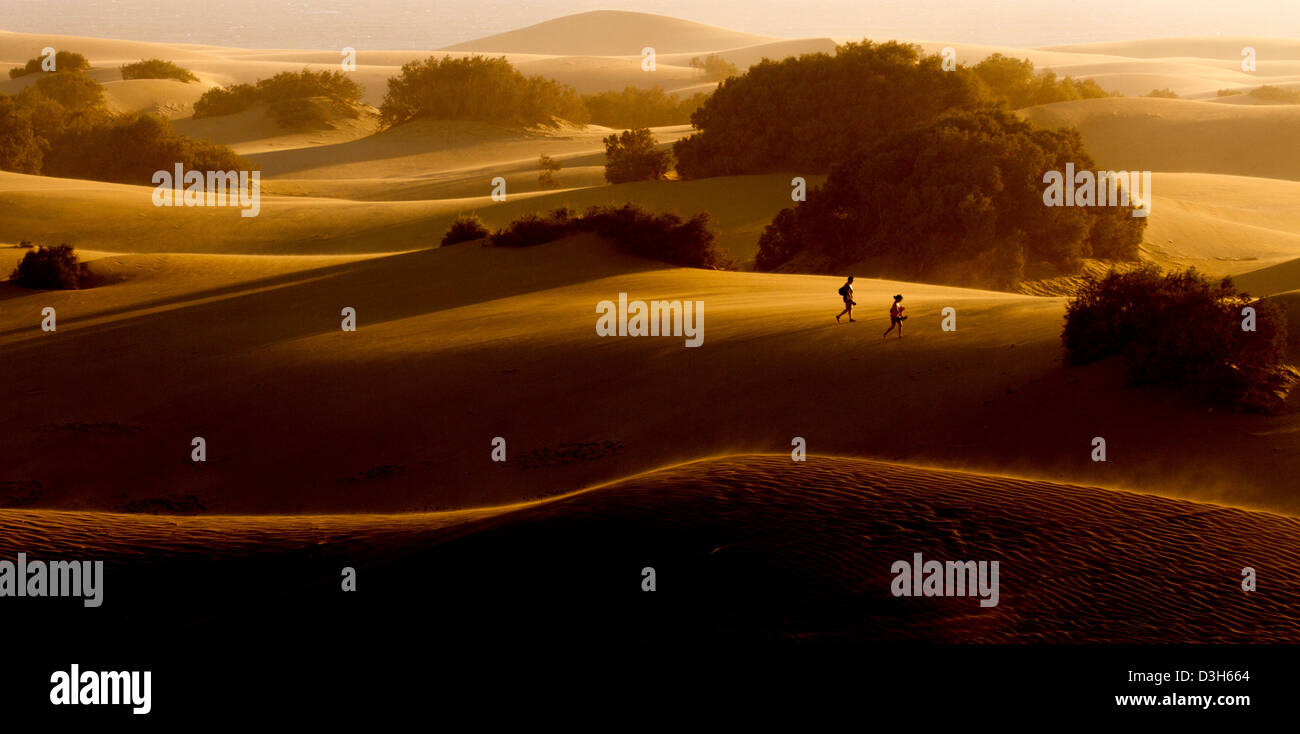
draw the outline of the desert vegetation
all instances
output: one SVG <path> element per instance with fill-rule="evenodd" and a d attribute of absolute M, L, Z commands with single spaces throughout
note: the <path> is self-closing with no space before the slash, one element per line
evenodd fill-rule
<path fill-rule="evenodd" d="M 123 80 L 138 79 L 171 79 L 183 82 L 195 82 L 199 81 L 198 77 L 190 71 L 169 61 L 158 59 L 147 59 L 121 66 L 120 70 Z"/>
<path fill-rule="evenodd" d="M 1031 272 L 1035 277 L 1076 271 L 1085 258 L 1135 260 L 1146 219 L 1133 217 L 1129 207 L 1050 207 L 1043 205 L 1042 172 L 1062 169 L 1070 161 L 1080 170 L 1094 167 L 1077 132 L 1037 129 L 999 106 L 949 115 L 927 125 L 894 133 L 867 152 L 855 154 L 833 168 L 824 186 L 809 191 L 807 200 L 779 213 L 762 234 L 755 266 L 761 270 L 796 269 L 805 272 L 834 272 L 854 263 L 867 276 L 1008 288 Z"/>
<path fill-rule="evenodd" d="M 156 170 L 169 170 L 178 162 L 189 168 L 224 170 L 247 168 L 246 164 L 227 147 L 177 134 L 168 121 L 143 113 L 112 115 L 104 104 L 102 86 L 83 74 L 62 72 L 43 75 L 35 84 L 12 96 L 0 95 L 0 169 L 25 173 L 149 185 Z"/>
<path fill-rule="evenodd" d="M 594 94 L 583 95 L 582 100 L 588 111 L 591 123 L 617 128 L 635 128 L 683 124 L 688 123 L 694 111 L 703 105 L 709 94 L 704 92 L 698 92 L 684 97 L 677 93 L 667 94 L 658 84 L 646 89 L 628 85 L 621 91 L 607 91 Z"/>
<path fill-rule="evenodd" d="M 267 113 L 283 128 L 302 128 L 326 123 L 332 115 L 355 118 L 359 116 L 358 106 L 362 95 L 362 88 L 346 74 L 340 71 L 312 71 L 305 67 L 301 72 L 281 72 L 270 78 L 259 80 L 251 84 L 239 84 L 208 90 L 194 105 L 194 117 L 199 118 L 235 114 L 259 104 L 267 104 Z"/>
<path fill-rule="evenodd" d="M 481 239 L 488 237 L 490 233 L 479 217 L 475 215 L 458 215 L 453 221 L 450 227 L 441 240 L 440 246 L 448 246 Z"/>
<path fill-rule="evenodd" d="M 57 51 L 54 57 L 55 67 L 52 73 L 73 73 L 83 71 L 91 67 L 86 57 L 78 53 L 67 51 Z M 22 66 L 9 69 L 9 78 L 14 79 L 30 74 L 43 72 L 42 65 L 44 58 L 38 57 L 29 60 Z"/>
<path fill-rule="evenodd" d="M 622 183 L 636 181 L 657 180 L 665 176 L 671 166 L 671 155 L 667 150 L 658 150 L 656 138 L 647 127 L 610 135 L 603 140 L 606 154 L 605 177 L 609 183 Z"/>
<path fill-rule="evenodd" d="M 1250 96 L 1261 101 L 1276 104 L 1300 104 L 1300 91 L 1283 87 L 1268 85 L 1263 85 L 1249 91 Z"/>
<path fill-rule="evenodd" d="M 975 76 L 983 90 L 985 97 L 991 100 L 1004 102 L 1013 109 L 1065 101 L 1113 96 L 1092 80 L 1076 80 L 1069 77 L 1060 78 L 1051 70 L 1037 70 L 1028 59 L 1018 60 L 996 52 L 968 69 Z M 965 68 L 960 66 L 957 73 L 965 73 Z"/>
<path fill-rule="evenodd" d="M 523 75 L 503 57 L 493 58 L 475 56 L 464 58 L 432 57 L 404 65 L 399 76 L 389 79 L 387 93 L 380 109 L 381 121 L 389 127 L 417 119 L 470 120 L 503 124 L 550 124 L 557 118 L 583 124 L 589 119 L 586 108 L 573 88 L 543 77 Z"/>
<path fill-rule="evenodd" d="M 716 236 L 707 213 L 698 213 L 686 220 L 672 212 L 657 214 L 630 203 L 620 207 L 594 206 L 579 215 L 565 208 L 556 209 L 545 215 L 527 214 L 489 236 L 491 245 L 502 247 L 525 247 L 543 244 L 577 233 L 591 232 L 608 239 L 621 249 L 632 254 L 685 267 L 716 269 L 729 269 L 731 264 L 716 245 Z"/>
<path fill-rule="evenodd" d="M 689 62 L 690 67 L 698 70 L 705 79 L 712 81 L 720 81 L 736 75 L 739 71 L 736 65 L 716 54 L 711 54 L 704 57 L 693 57 Z"/>
<path fill-rule="evenodd" d="M 14 269 L 10 277 L 12 282 L 24 288 L 49 290 L 62 289 L 78 289 L 88 282 L 85 265 L 80 262 L 73 248 L 65 243 L 54 246 L 40 246 L 27 252 Z"/>
<path fill-rule="evenodd" d="M 1285 313 L 1275 304 L 1238 292 L 1226 278 L 1217 284 L 1194 270 L 1165 272 L 1151 266 L 1123 273 L 1111 272 L 1102 277 L 1086 276 L 1076 297 L 1069 303 L 1062 339 L 1068 364 L 1082 365 L 1110 357 L 1122 357 L 1128 382 L 1134 385 L 1163 384 L 1176 385 L 1203 399 L 1248 410 L 1272 410 L 1280 405 L 1293 374 L 1284 367 L 1287 326 Z M 1254 330 L 1243 329 L 1243 307 L 1255 309 Z"/>

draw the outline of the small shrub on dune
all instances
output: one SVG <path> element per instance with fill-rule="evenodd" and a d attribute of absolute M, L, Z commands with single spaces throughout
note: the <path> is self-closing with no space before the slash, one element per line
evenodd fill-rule
<path fill-rule="evenodd" d="M 491 235 L 491 245 L 501 247 L 526 247 L 539 245 L 562 238 L 575 231 L 575 224 L 568 209 L 557 209 L 544 216 L 528 213 Z"/>
<path fill-rule="evenodd" d="M 120 70 L 123 80 L 142 79 L 172 79 L 187 83 L 199 81 L 198 77 L 190 71 L 171 62 L 160 59 L 148 59 L 121 66 Z"/>
<path fill-rule="evenodd" d="M 72 247 L 66 244 L 50 247 L 39 247 L 26 253 L 11 274 L 11 280 L 17 285 L 31 289 L 79 289 L 87 280 L 85 265 L 80 263 Z"/>
<path fill-rule="evenodd" d="M 671 163 L 671 154 L 665 150 L 658 150 L 656 139 L 647 127 L 609 135 L 603 141 L 606 153 L 605 178 L 609 183 L 618 183 L 659 180 L 666 175 Z"/>
<path fill-rule="evenodd" d="M 194 105 L 194 118 L 201 118 L 236 114 L 260 103 L 268 104 L 268 114 L 283 127 L 299 127 L 317 125 L 328 121 L 329 114 L 358 117 L 356 105 L 360 103 L 362 90 L 358 84 L 341 71 L 324 71 L 314 72 L 306 68 L 299 72 L 281 72 L 270 78 L 258 80 L 255 84 L 238 84 L 207 90 Z"/>
<path fill-rule="evenodd" d="M 1153 90 L 1145 96 L 1149 98 L 1157 98 L 1180 99 L 1180 96 L 1172 90 L 1168 88 L 1162 88 Z"/>
<path fill-rule="evenodd" d="M 1254 89 L 1250 92 L 1250 96 L 1265 102 L 1284 104 L 1300 104 L 1300 91 L 1287 88 L 1269 85 L 1264 85 Z"/>
<path fill-rule="evenodd" d="M 685 220 L 673 213 L 656 214 L 629 203 L 619 207 L 593 206 L 577 217 L 567 209 L 557 209 L 544 216 L 528 214 L 493 234 L 490 241 L 494 246 L 513 247 L 534 246 L 557 240 L 577 232 L 595 233 L 611 241 L 620 249 L 635 255 L 684 267 L 715 269 L 729 269 L 732 265 L 718 247 L 709 216 L 703 212 Z"/>
<path fill-rule="evenodd" d="M 617 243 L 621 249 L 632 254 L 680 266 L 711 269 L 728 269 L 732 265 L 717 246 L 709 215 L 705 213 L 698 213 L 686 220 L 673 213 L 656 214 L 631 204 L 620 207 L 592 207 L 582 216 L 583 229 L 594 232 Z"/>
<path fill-rule="evenodd" d="M 488 237 L 490 233 L 479 218 L 474 215 L 460 215 L 453 222 L 441 241 L 441 246 L 447 246 L 482 239 Z"/>
<path fill-rule="evenodd" d="M 1069 365 L 1081 365 L 1112 356 L 1122 356 L 1129 384 L 1171 384 L 1185 387 L 1201 398 L 1249 410 L 1267 411 L 1279 406 L 1290 381 L 1283 363 L 1287 334 L 1286 315 L 1272 302 L 1255 300 L 1235 290 L 1228 278 L 1216 285 L 1194 270 L 1166 274 L 1151 266 L 1126 273 L 1111 272 L 1103 277 L 1084 276 L 1082 286 L 1068 307 L 1062 339 Z M 1256 310 L 1255 331 L 1244 331 L 1242 309 L 1249 305 Z"/>
<path fill-rule="evenodd" d="M 405 64 L 398 76 L 389 79 L 387 93 L 380 109 L 382 123 L 389 127 L 420 118 L 439 120 L 469 120 L 507 125 L 551 124 L 558 118 L 581 124 L 587 122 L 589 115 L 581 99 L 573 88 L 550 79 L 522 74 L 503 56 L 495 58 L 474 56 L 466 58 L 433 57 Z"/>
<path fill-rule="evenodd" d="M 57 51 L 54 58 L 55 64 L 54 73 L 67 72 L 79 72 L 91 68 L 88 60 L 82 54 L 66 51 Z M 38 57 L 28 60 L 23 66 L 11 68 L 9 72 L 10 79 L 14 79 L 34 73 L 40 73 L 44 71 L 42 67 L 44 57 Z"/>

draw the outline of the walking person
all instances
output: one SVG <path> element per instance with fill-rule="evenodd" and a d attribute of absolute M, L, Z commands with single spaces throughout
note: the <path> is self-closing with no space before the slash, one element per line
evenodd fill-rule
<path fill-rule="evenodd" d="M 898 337 L 902 338 L 903 323 L 908 317 L 904 314 L 905 308 L 901 303 L 904 297 L 900 294 L 894 296 L 894 301 L 889 311 L 890 317 L 890 326 L 885 331 L 881 338 L 887 337 L 890 332 L 897 326 L 898 330 Z"/>
<path fill-rule="evenodd" d="M 842 297 L 845 307 L 836 317 L 837 323 L 840 322 L 841 317 L 847 314 L 851 323 L 855 321 L 852 315 L 852 308 L 857 304 L 853 299 L 853 290 L 852 285 L 854 277 L 850 275 L 844 285 L 839 288 L 838 293 Z"/>

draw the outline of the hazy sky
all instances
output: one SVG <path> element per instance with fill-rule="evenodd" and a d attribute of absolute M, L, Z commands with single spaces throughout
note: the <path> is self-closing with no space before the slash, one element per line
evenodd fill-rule
<path fill-rule="evenodd" d="M 261 48 L 335 48 L 347 45 L 376 48 L 431 49 L 577 12 L 600 9 L 618 9 L 663 14 L 755 33 L 785 37 L 818 36 L 893 38 L 952 41 L 1027 46 L 1075 42 L 1191 35 L 1300 36 L 1300 0 L 333 0 L 0 0 L 0 29 L 162 41 L 182 41 Z"/>

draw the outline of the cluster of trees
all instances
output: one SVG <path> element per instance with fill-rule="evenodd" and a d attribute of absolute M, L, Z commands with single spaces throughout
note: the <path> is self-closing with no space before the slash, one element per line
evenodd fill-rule
<path fill-rule="evenodd" d="M 583 95 L 582 99 L 588 111 L 590 122 L 614 128 L 636 128 L 683 124 L 689 122 L 694 111 L 703 105 L 710 93 L 700 92 L 684 97 L 676 93 L 668 94 L 657 84 L 646 90 L 630 85 L 620 92 L 612 91 Z"/>
<path fill-rule="evenodd" d="M 666 175 L 671 165 L 671 154 L 666 150 L 658 150 L 656 140 L 648 128 L 640 128 L 606 136 L 603 141 L 606 153 L 605 178 L 609 183 L 622 183 L 635 181 L 658 180 Z"/>
<path fill-rule="evenodd" d="M 361 101 L 362 89 L 350 76 L 340 71 L 312 71 L 306 67 L 300 72 L 281 72 L 268 79 L 261 79 L 252 84 L 238 84 L 207 90 L 194 105 L 194 117 L 199 118 L 235 114 L 260 103 L 268 104 L 267 113 L 283 127 L 300 128 L 327 122 L 331 114 L 352 117 L 360 116 L 357 107 Z"/>
<path fill-rule="evenodd" d="M 871 276 L 1007 288 L 1028 275 L 1039 277 L 1078 271 L 1084 258 L 1135 260 L 1145 222 L 1127 207 L 1050 207 L 1043 204 L 1044 173 L 1072 162 L 1081 170 L 1095 167 L 1077 131 L 1037 129 L 999 105 L 947 115 L 930 123 L 895 132 L 867 151 L 854 153 L 832 168 L 825 184 L 808 192 L 807 200 L 779 213 L 761 236 L 756 266 L 760 270 L 794 269 L 831 273 L 851 264 Z"/>
<path fill-rule="evenodd" d="M 169 170 L 177 163 L 203 170 L 239 170 L 249 166 L 227 147 L 178 135 L 167 121 L 144 113 L 113 115 L 104 103 L 102 86 L 79 71 L 42 72 L 36 83 L 14 95 L 0 95 L 0 170 L 136 184 L 151 184 L 154 171 Z"/>
<path fill-rule="evenodd" d="M 121 75 L 124 80 L 139 79 L 172 79 L 187 83 L 199 81 L 198 77 L 190 71 L 169 61 L 158 59 L 148 59 L 120 66 Z"/>
<path fill-rule="evenodd" d="M 925 123 L 950 110 L 975 107 L 980 99 L 980 88 L 971 75 L 943 71 L 938 55 L 921 57 L 918 47 L 892 42 L 880 44 L 867 41 L 842 45 L 834 56 L 820 52 L 777 61 L 765 59 L 741 76 L 727 79 L 690 118 L 698 132 L 674 144 L 678 175 L 689 178 L 785 171 L 824 173 L 833 165 L 891 133 Z"/>
<path fill-rule="evenodd" d="M 1246 409 L 1268 411 L 1280 406 L 1290 380 L 1283 368 L 1287 331 L 1286 315 L 1275 303 L 1255 300 L 1235 290 L 1229 278 L 1215 284 L 1193 270 L 1164 273 L 1150 266 L 1127 273 L 1112 272 L 1100 278 L 1086 275 L 1076 297 L 1069 303 L 1062 338 L 1068 364 L 1081 365 L 1112 356 L 1123 357 L 1129 384 L 1170 384 L 1184 387 L 1201 398 Z M 1243 329 L 1243 309 L 1247 305 L 1254 309 L 1253 330 Z"/>
<path fill-rule="evenodd" d="M 587 109 L 574 89 L 550 79 L 523 75 L 503 57 L 493 58 L 475 56 L 463 58 L 432 57 L 404 65 L 399 76 L 389 79 L 387 93 L 380 109 L 381 120 L 388 127 L 420 118 L 447 120 L 470 120 L 508 124 L 551 124 L 556 117 L 578 123 L 586 123 L 589 118 Z"/>
<path fill-rule="evenodd" d="M 51 72 L 77 72 L 84 71 L 90 68 L 89 62 L 82 54 L 66 51 L 57 51 L 54 55 L 54 68 Z M 9 78 L 14 79 L 31 74 L 46 71 L 43 66 L 46 60 L 43 56 L 28 60 L 22 67 L 14 67 L 9 70 Z"/>
<path fill-rule="evenodd" d="M 988 100 L 1004 102 L 1013 109 L 1065 101 L 1113 96 L 1091 80 L 1076 80 L 1069 77 L 1059 78 L 1050 70 L 1035 71 L 1035 66 L 1027 59 L 1019 60 L 996 53 L 968 69 L 979 82 Z M 958 74 L 965 71 L 964 67 L 958 69 Z"/>
<path fill-rule="evenodd" d="M 490 245 L 502 247 L 529 247 L 551 242 L 573 234 L 591 232 L 610 240 L 621 249 L 632 254 L 685 267 L 728 269 L 731 264 L 718 247 L 709 216 L 704 212 L 685 219 L 673 213 L 658 214 L 629 203 L 619 207 L 593 206 L 580 215 L 566 208 L 557 209 L 543 216 L 528 214 L 491 234 L 476 216 L 458 216 L 442 240 L 443 246 L 487 238 Z"/>
<path fill-rule="evenodd" d="M 1066 100 L 1109 96 L 1091 80 L 1060 79 L 1051 71 L 1035 72 L 1032 63 L 995 54 L 974 66 L 945 71 L 940 55 L 923 55 L 919 46 L 890 42 L 879 44 L 868 41 L 841 45 L 836 54 L 816 53 L 778 61 L 766 60 L 750 68 L 744 75 L 726 80 L 690 118 L 698 132 L 674 144 L 678 173 L 685 178 L 787 171 L 825 173 L 836 163 L 894 133 L 928 123 L 948 112 L 973 109 L 990 102 L 1002 102 L 1013 108 Z"/>

